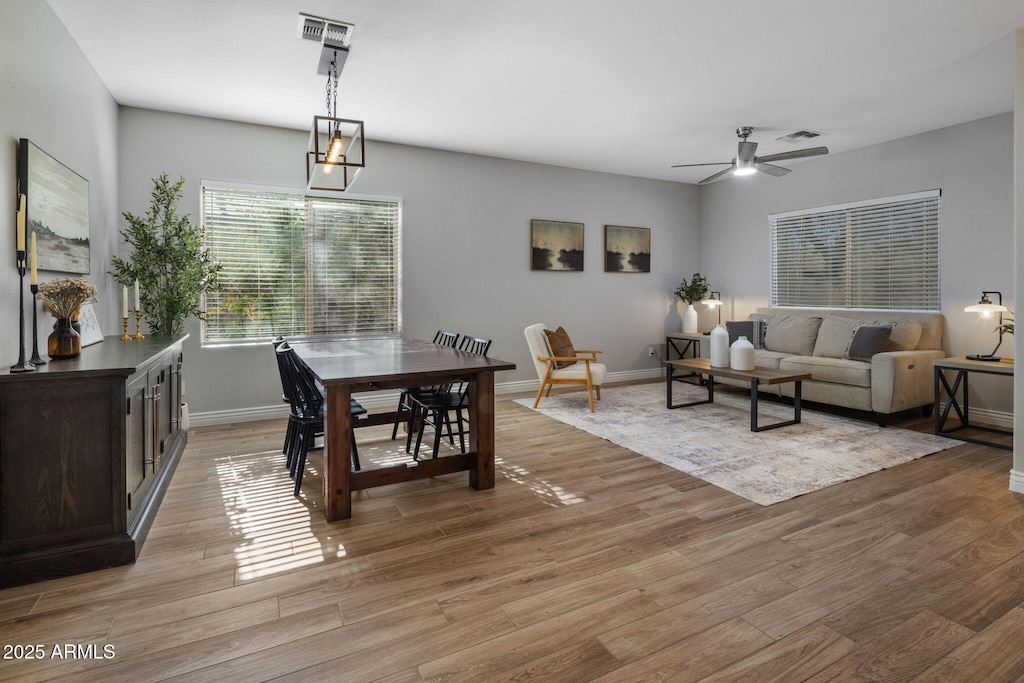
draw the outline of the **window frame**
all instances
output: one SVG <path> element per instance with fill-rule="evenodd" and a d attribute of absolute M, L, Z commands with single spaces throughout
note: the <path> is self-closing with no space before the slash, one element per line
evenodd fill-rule
<path fill-rule="evenodd" d="M 942 312 L 942 195 L 941 188 L 917 192 L 769 214 L 769 306 L 778 308 L 866 311 L 891 311 Z M 933 243 L 934 262 L 927 275 L 932 287 L 922 286 L 917 295 L 918 301 L 926 306 L 922 308 L 906 307 L 881 307 L 865 305 L 863 298 L 858 299 L 853 293 L 856 287 L 855 264 L 865 267 L 885 263 L 880 257 L 862 257 L 858 264 L 858 254 L 853 252 L 858 235 L 850 227 L 861 228 L 862 233 L 877 230 L 877 225 L 869 217 L 854 226 L 849 225 L 857 209 L 876 209 L 876 216 L 901 204 L 916 202 L 923 204 L 930 201 L 934 202 L 934 221 L 922 222 L 919 226 L 929 232 L 919 241 L 922 252 Z M 783 286 L 779 281 L 784 275 L 785 266 L 780 264 L 780 242 L 794 239 L 789 236 L 779 238 L 780 221 L 818 216 L 823 224 L 829 223 L 829 214 L 846 214 L 839 229 L 843 238 L 843 247 L 833 253 L 841 251 L 843 264 L 841 281 L 846 305 L 838 305 L 834 299 L 824 303 L 793 303 L 799 296 L 789 296 L 781 303 Z M 867 249 L 872 245 L 868 244 L 861 247 Z"/>
<path fill-rule="evenodd" d="M 356 339 L 374 339 L 401 338 L 403 333 L 403 276 L 404 268 L 402 243 L 404 219 L 403 198 L 398 196 L 347 192 L 343 193 L 318 190 L 308 190 L 303 187 L 282 186 L 208 179 L 201 179 L 198 199 L 200 219 L 205 247 L 208 229 L 204 207 L 205 192 L 207 188 L 248 192 L 285 194 L 295 197 L 359 202 L 392 203 L 396 205 L 396 220 L 393 239 L 394 247 L 396 319 L 394 332 L 355 336 L 336 334 L 288 335 L 289 339 L 296 341 L 348 341 Z M 249 346 L 265 344 L 270 338 L 208 339 L 208 321 L 202 319 L 200 336 L 201 348 L 220 348 Z M 205 294 L 202 302 L 204 313 L 208 305 Z M 309 279 L 309 266 L 307 262 L 306 279 Z"/>

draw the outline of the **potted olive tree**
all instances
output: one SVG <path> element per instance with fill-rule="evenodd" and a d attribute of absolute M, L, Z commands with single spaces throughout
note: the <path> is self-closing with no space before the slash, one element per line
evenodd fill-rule
<path fill-rule="evenodd" d="M 220 265 L 213 261 L 203 244 L 203 233 L 200 227 L 192 224 L 189 214 L 178 214 L 177 203 L 182 198 L 183 177 L 172 183 L 166 173 L 154 178 L 150 209 L 142 216 L 125 211 L 123 215 L 129 226 L 119 233 L 132 249 L 129 259 L 112 258 L 112 270 L 108 272 L 119 284 L 131 287 L 137 282 L 140 286 L 141 311 L 152 335 L 171 335 L 181 332 L 185 321 L 191 316 L 206 319 L 200 300 L 204 293 L 216 289 Z"/>

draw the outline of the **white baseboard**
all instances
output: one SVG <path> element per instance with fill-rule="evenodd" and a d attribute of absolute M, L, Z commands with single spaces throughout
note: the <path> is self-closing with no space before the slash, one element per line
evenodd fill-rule
<path fill-rule="evenodd" d="M 288 409 L 285 403 L 273 405 L 230 410 L 190 413 L 190 425 L 196 427 L 283 418 L 287 417 Z M 610 384 L 664 378 L 661 368 L 607 373 L 605 384 Z M 359 403 L 369 410 L 385 407 L 394 407 L 397 403 L 397 391 L 379 391 L 378 392 L 360 393 L 358 397 Z M 535 393 L 540 385 L 539 379 L 518 381 L 495 384 L 495 395 L 520 393 Z"/>
<path fill-rule="evenodd" d="M 1012 412 L 999 411 L 970 407 L 969 413 L 970 417 L 970 422 L 972 425 L 976 423 L 980 424 L 989 425 L 1005 429 L 1012 430 L 1014 425 Z M 951 426 L 957 424 L 958 419 L 955 412 L 951 411 L 946 423 Z"/>
<path fill-rule="evenodd" d="M 1011 469 L 1009 481 L 1009 491 L 1017 493 L 1024 493 L 1024 472 L 1016 469 Z"/>

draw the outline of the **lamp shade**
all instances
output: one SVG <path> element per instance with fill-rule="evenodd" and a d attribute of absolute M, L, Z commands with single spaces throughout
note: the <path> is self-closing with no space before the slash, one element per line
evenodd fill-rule
<path fill-rule="evenodd" d="M 965 307 L 964 312 L 977 313 L 983 318 L 991 318 L 1000 313 L 1008 312 L 1008 308 L 1000 303 L 994 305 L 985 293 L 977 304 L 973 304 Z"/>

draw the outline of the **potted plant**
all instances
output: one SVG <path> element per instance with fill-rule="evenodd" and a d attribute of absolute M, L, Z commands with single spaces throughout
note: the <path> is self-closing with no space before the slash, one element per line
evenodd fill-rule
<path fill-rule="evenodd" d="M 119 233 L 132 248 L 130 259 L 112 258 L 113 269 L 109 272 L 120 285 L 131 286 L 138 282 L 140 289 L 141 309 L 151 333 L 157 335 L 171 335 L 181 331 L 185 322 L 191 315 L 205 320 L 200 298 L 204 293 L 216 289 L 220 264 L 215 263 L 204 247 L 202 228 L 191 223 L 190 216 L 177 214 L 177 203 L 182 198 L 183 177 L 172 183 L 166 173 L 154 178 L 150 209 L 143 215 L 139 216 L 126 211 L 123 215 L 129 226 Z"/>
<path fill-rule="evenodd" d="M 696 333 L 698 328 L 698 314 L 693 305 L 705 299 L 709 290 L 707 279 L 699 273 L 694 273 L 690 282 L 685 277 L 675 291 L 676 296 L 687 305 L 683 313 L 683 322 L 682 329 L 683 333 Z"/>

